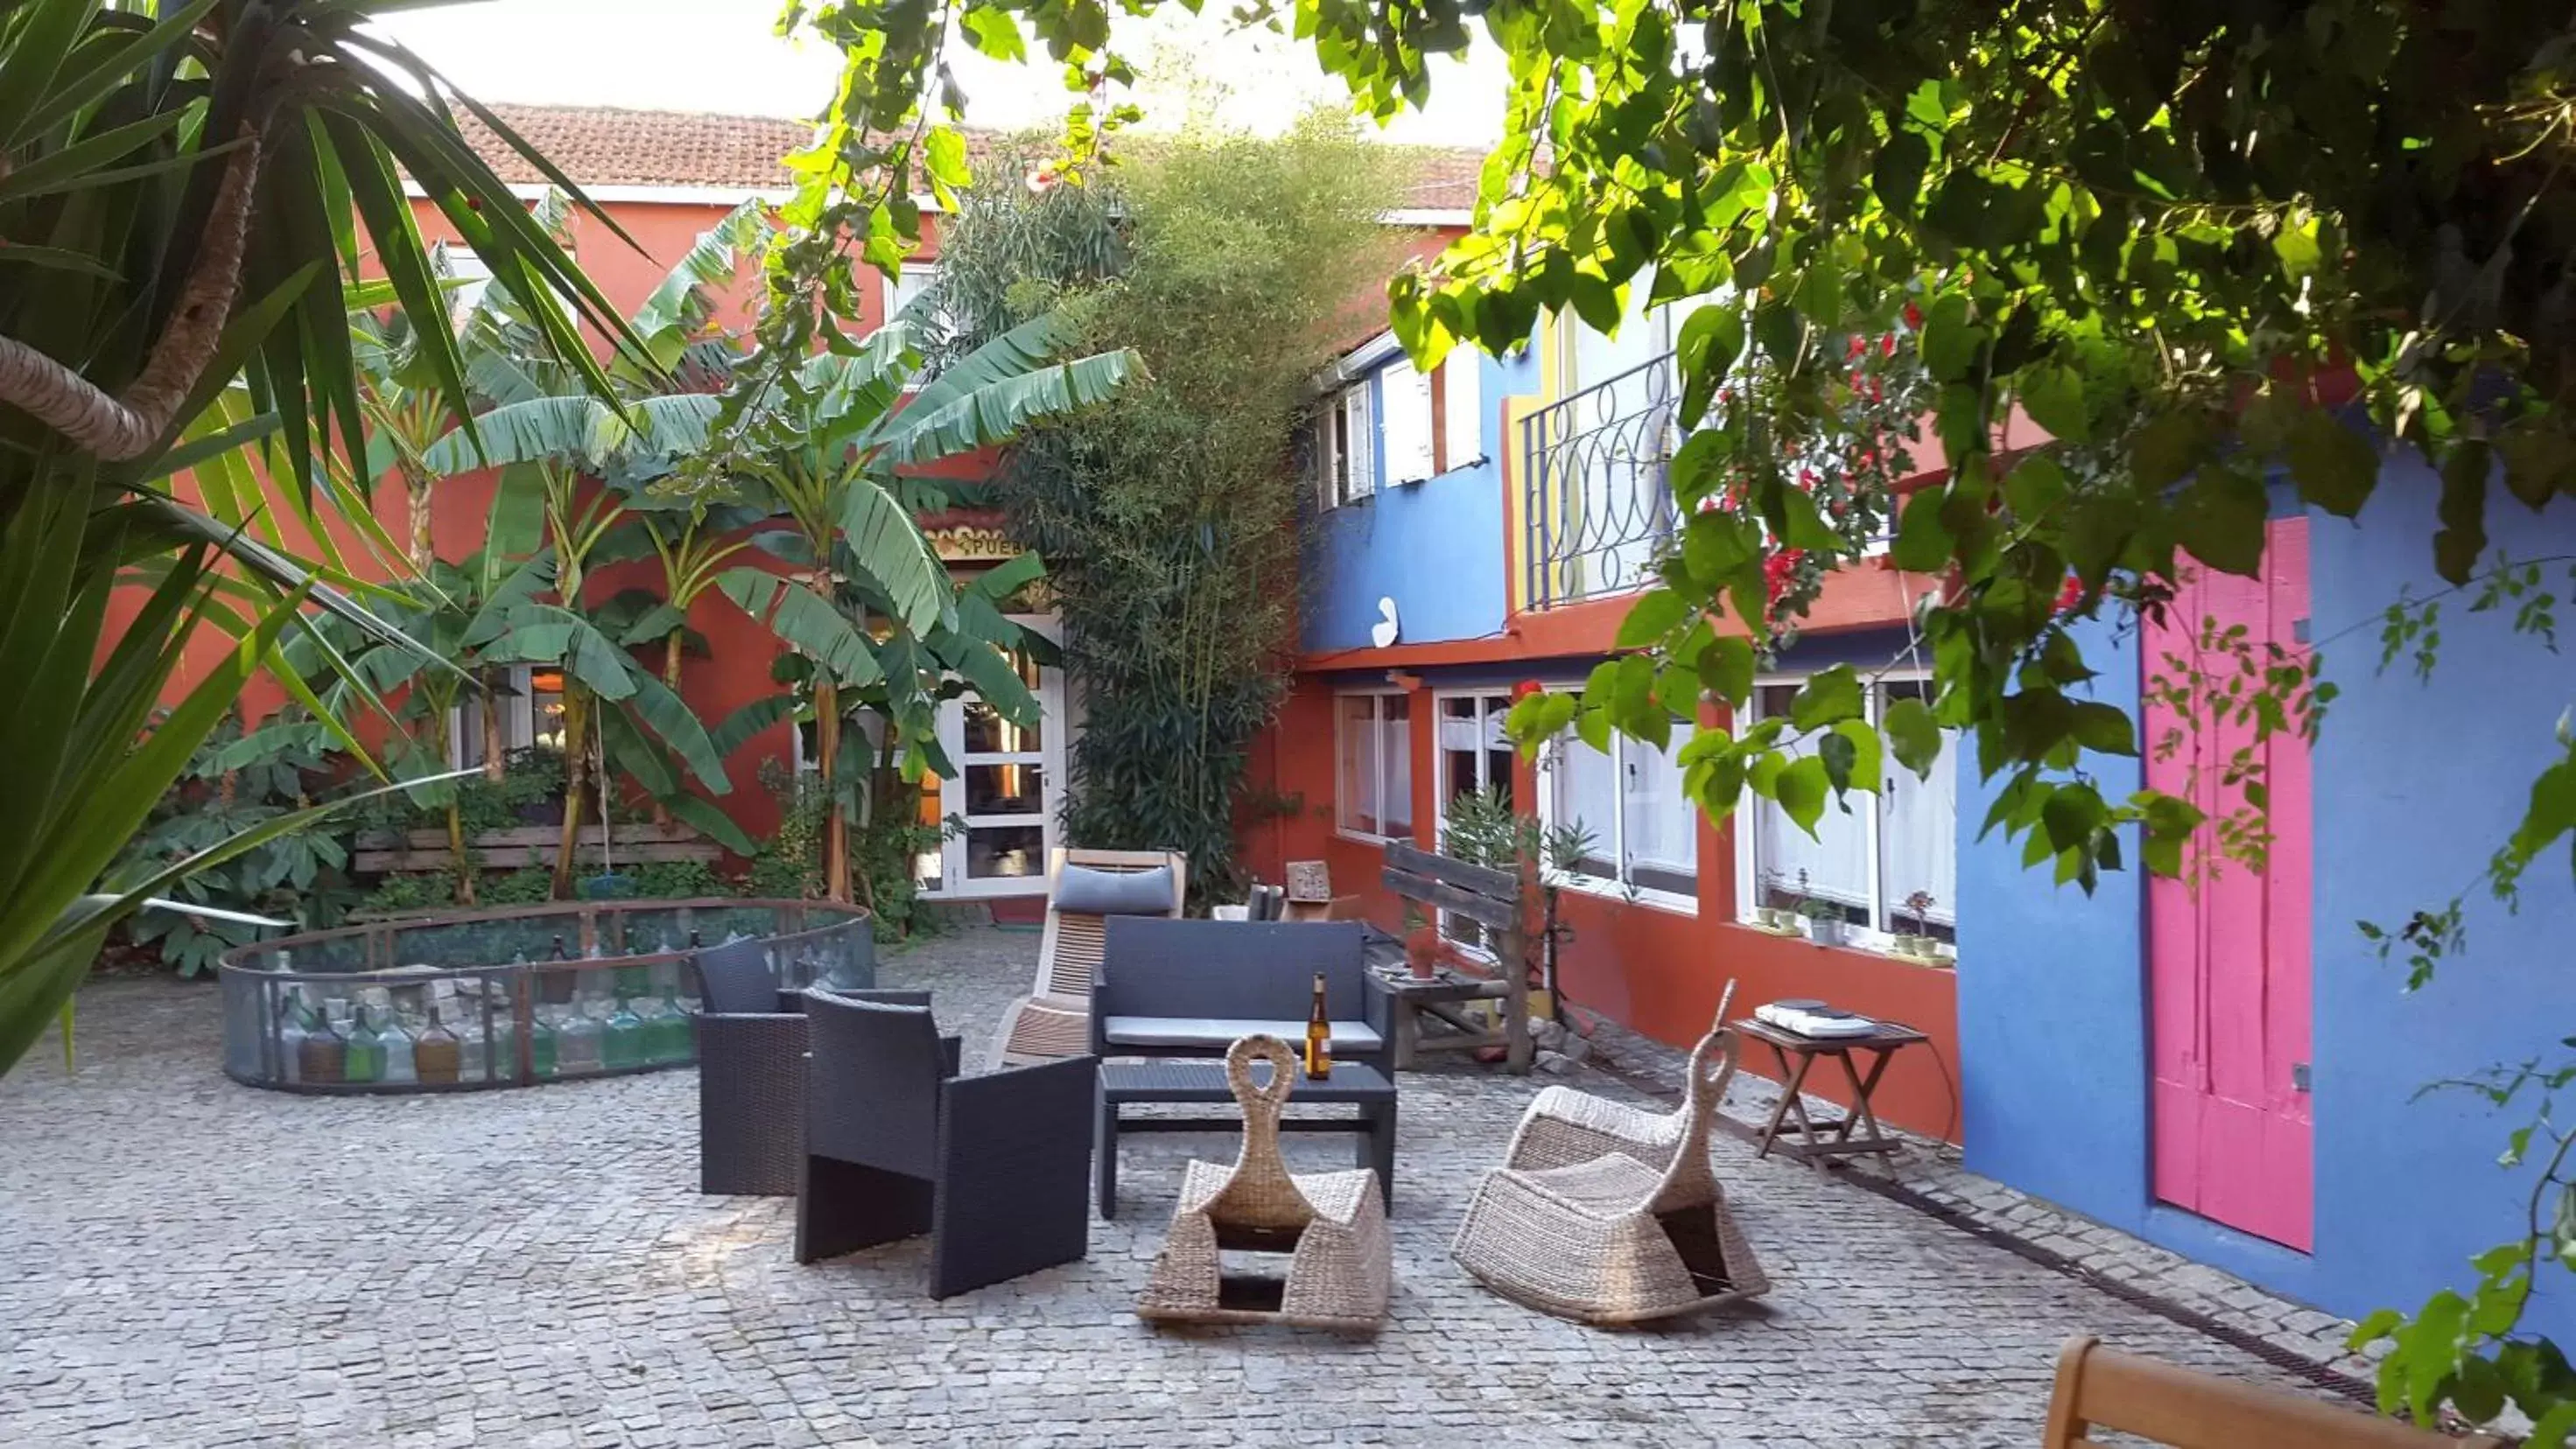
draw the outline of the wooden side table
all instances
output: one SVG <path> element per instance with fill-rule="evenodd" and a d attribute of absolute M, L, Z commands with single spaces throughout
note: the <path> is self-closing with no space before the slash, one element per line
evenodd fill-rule
<path fill-rule="evenodd" d="M 1766 1121 L 1759 1126 L 1719 1113 L 1716 1124 L 1757 1145 L 1757 1156 L 1769 1155 L 1774 1150 L 1810 1163 L 1821 1172 L 1833 1158 L 1892 1154 L 1902 1145 L 1883 1136 L 1870 1101 L 1892 1057 L 1902 1048 L 1928 1039 L 1922 1032 L 1899 1023 L 1881 1022 L 1868 1036 L 1811 1038 L 1750 1018 L 1740 1018 L 1728 1024 L 1741 1038 L 1768 1046 L 1780 1069 L 1781 1095 Z M 1852 1090 L 1852 1109 L 1820 1122 L 1811 1117 L 1800 1096 L 1804 1080 L 1820 1057 L 1836 1061 Z M 1855 1051 L 1872 1055 L 1865 1071 L 1854 1064 Z M 1794 1121 L 1796 1135 L 1783 1135 Z"/>

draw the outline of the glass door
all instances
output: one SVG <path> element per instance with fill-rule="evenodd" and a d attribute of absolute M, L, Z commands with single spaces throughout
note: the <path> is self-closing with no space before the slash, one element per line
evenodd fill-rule
<path fill-rule="evenodd" d="M 1042 716 L 1035 724 L 1014 725 L 972 693 L 941 705 L 939 740 L 957 770 L 957 778 L 937 785 L 940 807 L 951 822 L 963 821 L 942 843 L 935 882 L 925 882 L 926 889 L 943 896 L 962 897 L 1043 893 L 1047 858 L 1056 841 L 1062 770 L 1063 701 L 1060 672 L 1024 662 L 1021 676 L 1041 702 Z M 1024 617 L 1018 621 L 1043 634 L 1052 635 L 1051 621 Z"/>

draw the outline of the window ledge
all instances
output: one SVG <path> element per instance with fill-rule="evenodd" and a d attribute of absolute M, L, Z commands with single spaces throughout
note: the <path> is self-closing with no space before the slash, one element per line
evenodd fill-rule
<path fill-rule="evenodd" d="M 1619 904 L 1645 907 L 1668 914 L 1695 918 L 1698 914 L 1696 902 L 1666 892 L 1642 891 L 1633 892 L 1615 883 L 1598 881 L 1589 877 L 1562 877 L 1547 883 L 1567 891 Z"/>
<path fill-rule="evenodd" d="M 1347 827 L 1336 825 L 1335 834 L 1337 838 L 1352 842 L 1381 848 L 1399 839 L 1410 839 L 1409 835 L 1405 837 L 1391 837 L 1368 833 Z"/>
<path fill-rule="evenodd" d="M 1954 971 L 1959 963 L 1955 955 L 1934 959 L 1897 952 L 1885 939 L 1851 939 L 1818 948 L 1867 956 L 1935 970 Z M 1725 923 L 1735 928 L 1777 939 L 1816 945 L 1802 929 L 1781 930 L 1766 926 L 1757 921 L 1738 918 Z"/>

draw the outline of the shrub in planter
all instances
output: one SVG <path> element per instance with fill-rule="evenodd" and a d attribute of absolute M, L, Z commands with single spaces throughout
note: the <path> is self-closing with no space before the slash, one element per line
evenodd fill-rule
<path fill-rule="evenodd" d="M 1806 919 L 1808 939 L 1819 945 L 1841 945 L 1845 941 L 1848 922 L 1840 906 L 1830 901 L 1810 898 L 1801 905 L 1800 912 Z"/>

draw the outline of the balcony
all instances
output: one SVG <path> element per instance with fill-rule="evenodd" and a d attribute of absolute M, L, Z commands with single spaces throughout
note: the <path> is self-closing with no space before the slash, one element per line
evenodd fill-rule
<path fill-rule="evenodd" d="M 1677 375 L 1673 353 L 1667 352 L 1534 412 L 1522 421 L 1520 443 L 1525 496 L 1525 608 L 1550 609 L 1643 587 L 1678 525 L 1668 480 L 1670 463 L 1679 440 Z"/>

